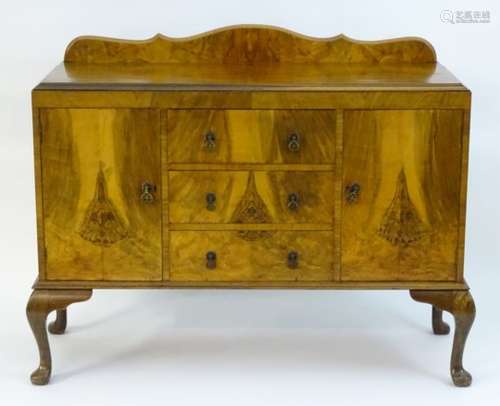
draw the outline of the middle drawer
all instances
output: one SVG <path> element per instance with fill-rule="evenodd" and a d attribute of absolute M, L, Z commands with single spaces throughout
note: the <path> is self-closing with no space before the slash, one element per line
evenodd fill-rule
<path fill-rule="evenodd" d="M 333 224 L 334 192 L 334 177 L 332 172 L 258 171 L 169 171 L 169 178 L 169 223 L 232 223 L 239 224 L 290 223 Z"/>

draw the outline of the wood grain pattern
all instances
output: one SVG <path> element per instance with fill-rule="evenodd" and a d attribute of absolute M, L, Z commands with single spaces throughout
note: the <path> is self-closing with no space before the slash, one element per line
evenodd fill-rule
<path fill-rule="evenodd" d="M 257 170 L 262 171 L 284 171 L 307 172 L 333 172 L 336 166 L 332 164 L 271 164 L 233 163 L 168 163 L 166 167 L 168 171 L 253 171 Z"/>
<path fill-rule="evenodd" d="M 141 110 L 49 109 L 41 111 L 43 176 L 43 191 L 45 243 L 47 254 L 46 276 L 49 280 L 161 280 L 161 207 L 159 137 L 159 112 L 152 110 Z M 147 180 L 158 185 L 157 200 L 149 205 L 140 200 L 140 185 Z"/>
<path fill-rule="evenodd" d="M 101 64 L 61 63 L 41 82 L 39 88 L 47 90 L 64 89 L 105 90 L 213 90 L 224 91 L 242 89 L 249 91 L 262 90 L 288 90 L 309 89 L 333 91 L 343 88 L 362 89 L 371 89 L 383 86 L 395 88 L 400 87 L 412 87 L 416 89 L 429 88 L 440 90 L 450 90 L 463 88 L 459 81 L 443 65 L 430 63 L 412 64 L 407 63 L 395 64 L 299 64 L 295 63 L 247 65 L 197 64 L 190 63 L 162 64 L 137 63 L 131 64 Z"/>
<path fill-rule="evenodd" d="M 327 172 L 267 172 L 257 171 L 191 172 L 187 171 L 179 172 L 169 171 L 170 223 L 318 223 L 333 224 L 333 173 Z M 289 194 L 296 194 L 299 198 L 298 208 L 294 210 L 288 207 Z M 259 211 L 255 208 L 259 199 L 262 203 L 266 212 L 265 221 L 257 221 Z M 216 197 L 215 208 L 211 210 L 207 209 L 206 197 L 208 193 L 213 193 Z M 245 206 L 246 212 L 252 212 L 247 215 L 247 220 L 238 215 L 238 209 L 242 202 L 249 202 L 253 204 Z M 250 197 L 250 189 L 255 189 Z"/>
<path fill-rule="evenodd" d="M 168 110 L 168 123 L 169 163 L 227 163 L 334 163 L 335 123 L 335 111 L 241 110 Z M 300 138 L 299 151 L 290 151 L 288 144 L 289 136 L 296 133 Z M 205 137 L 210 131 L 215 138 L 214 148 L 207 148 Z"/>
<path fill-rule="evenodd" d="M 167 124 L 167 110 L 160 110 L 160 149 L 161 161 L 162 203 L 161 212 L 162 210 L 162 262 L 162 280 L 169 280 L 169 257 L 168 253 L 169 249 L 168 245 L 169 241 L 168 235 L 169 229 L 169 199 L 170 193 L 168 170 L 168 159 Z"/>
<path fill-rule="evenodd" d="M 44 216 L 42 190 L 42 166 L 41 147 L 40 110 L 32 103 L 33 136 L 34 167 L 35 185 L 36 223 L 37 239 L 38 269 L 38 274 L 40 279 L 45 279 L 45 268 L 46 261 L 44 229 Z"/>
<path fill-rule="evenodd" d="M 462 150 L 460 184 L 460 196 L 459 219 L 459 230 L 457 254 L 457 273 L 456 277 L 457 281 L 464 281 L 464 267 L 465 245 L 466 210 L 467 202 L 468 167 L 469 147 L 470 119 L 470 105 L 469 108 L 463 112 L 463 121 L 461 145 Z"/>
<path fill-rule="evenodd" d="M 323 113 L 339 116 L 335 109 L 452 109 L 469 111 L 470 105 L 470 92 L 455 78 L 433 60 L 405 60 L 399 58 L 407 51 L 400 50 L 397 62 L 385 64 L 385 51 L 375 51 L 376 48 L 354 46 L 345 51 L 348 55 L 341 62 L 365 58 L 367 63 L 341 63 L 310 64 L 310 58 L 315 53 L 304 53 L 300 56 L 294 55 L 300 48 L 292 40 L 294 50 L 280 46 L 281 57 L 294 60 L 278 59 L 259 59 L 266 48 L 266 43 L 252 55 L 244 48 L 250 44 L 261 43 L 262 38 L 279 38 L 282 34 L 270 30 L 272 36 L 266 37 L 265 30 L 258 27 L 242 27 L 240 40 L 234 42 L 233 55 L 240 58 L 236 64 L 216 64 L 212 58 L 210 64 L 192 63 L 194 58 L 182 62 L 182 57 L 175 64 L 150 63 L 146 59 L 134 64 L 111 64 L 101 67 L 94 63 L 72 61 L 65 64 L 66 73 L 81 81 L 121 82 L 123 78 L 135 81 L 142 75 L 152 84 L 151 91 L 138 90 L 105 92 L 93 91 L 80 92 L 68 91 L 35 91 L 33 95 L 34 115 L 40 107 L 117 108 L 175 108 L 175 112 L 184 108 L 245 110 L 251 114 L 270 109 L 290 109 L 286 114 L 301 114 L 306 109 L 321 109 Z M 284 162 L 264 154 L 260 161 L 228 162 L 227 154 L 218 162 L 169 162 L 170 141 L 168 131 L 171 124 L 164 110 L 162 124 L 162 172 L 206 170 L 256 171 L 254 165 L 262 165 L 260 171 L 336 171 L 334 210 L 337 225 L 342 219 L 339 195 L 343 189 L 342 180 L 337 179 L 343 164 L 336 161 L 343 156 L 342 139 L 334 136 L 331 151 L 337 149 L 336 156 L 323 163 Z M 112 50 L 117 51 L 110 57 L 123 58 L 148 55 L 153 48 L 147 42 L 139 44 L 124 43 L 120 45 L 106 43 L 100 50 L 102 57 Z M 312 224 L 304 219 L 304 223 L 270 223 L 278 228 L 287 227 L 294 230 L 310 227 L 320 230 L 327 224 Z M 182 78 L 176 84 L 185 84 L 187 88 L 177 87 L 177 91 L 161 92 L 161 83 L 175 76 Z M 168 224 L 164 223 L 164 272 L 168 275 Z M 461 177 L 461 202 L 460 223 L 464 222 L 465 204 L 464 178 Z M 205 84 L 221 86 L 220 91 L 206 91 L 196 86 L 204 84 L 198 80 L 206 80 Z M 204 223 L 207 230 L 218 226 L 227 230 L 231 223 Z M 163 197 L 163 222 L 168 223 L 168 199 Z M 192 230 L 197 223 L 173 224 L 178 229 Z M 188 39 L 179 41 L 179 49 L 185 49 L 196 42 Z M 336 118 L 331 133 L 342 133 L 342 124 Z M 60 70 L 47 83 L 65 81 Z M 340 257 L 342 240 L 336 236 L 334 245 Z M 243 34 L 245 29 L 256 29 L 260 34 L 256 36 Z M 206 49 L 192 47 L 192 53 L 206 55 Z M 168 193 L 169 176 L 164 176 L 162 188 Z M 40 276 L 43 280 L 45 267 L 42 249 Z M 330 58 L 342 48 L 332 45 Z M 463 253 L 458 245 L 457 260 L 459 266 Z M 440 91 L 428 91 L 426 86 L 436 85 Z M 373 55 L 359 56 L 360 49 Z M 247 126 L 247 120 L 241 120 L 241 127 Z M 144 49 L 138 52 L 130 49 L 138 47 Z M 198 44 L 206 43 L 201 35 Z M 170 58 L 168 51 L 162 57 Z M 239 131 L 233 137 L 238 141 Z M 413 192 L 408 185 L 410 198 Z M 458 233 L 463 235 L 463 225 Z M 38 232 L 43 238 L 43 228 Z M 251 92 L 250 84 L 256 86 Z M 271 112 L 274 122 L 277 117 Z M 107 79 L 101 74 L 106 71 Z M 89 56 L 93 51 L 88 47 Z M 467 152 L 463 148 L 462 157 Z M 465 126 L 462 132 L 468 132 Z"/>
<path fill-rule="evenodd" d="M 36 89 L 33 93 L 33 101 L 37 107 L 112 108 L 157 108 L 180 109 L 285 109 L 293 110 L 310 109 L 455 109 L 461 110 L 470 108 L 471 93 L 467 89 L 439 91 L 432 89 L 420 88 L 416 92 L 414 87 L 398 88 L 390 86 L 382 86 L 368 90 L 358 90 L 339 88 L 334 91 L 313 89 L 278 91 L 247 91 L 243 90 L 209 91 L 204 90 L 163 92 L 159 91 L 85 91 L 57 90 L 49 91 Z"/>
<path fill-rule="evenodd" d="M 475 306 L 463 277 L 467 167 L 471 92 L 437 61 L 433 47 L 418 37 L 365 43 L 344 37 L 312 38 L 274 27 L 237 25 L 178 40 L 160 35 L 142 42 L 93 37 L 78 37 L 67 47 L 65 60 L 32 92 L 39 259 L 39 277 L 26 311 L 40 351 L 40 365 L 31 378 L 35 385 L 49 382 L 51 363 L 46 327 L 47 313 L 56 309 L 57 319 L 49 328 L 55 335 L 65 332 L 67 304 L 88 299 L 95 288 L 410 289 L 412 298 L 433 305 L 433 330 L 442 335 L 450 330 L 441 317 L 443 309 L 453 313 L 456 325 L 450 372 L 456 386 L 469 386 L 472 377 L 461 365 L 465 341 L 475 316 Z"/>
<path fill-rule="evenodd" d="M 68 281 L 46 281 L 37 280 L 33 286 L 37 289 L 131 289 L 169 289 L 173 288 L 178 289 L 267 289 L 279 289 L 300 290 L 304 289 L 319 290 L 331 289 L 340 290 L 397 290 L 420 289 L 459 290 L 468 289 L 468 285 L 464 282 L 420 281 L 385 281 L 381 282 L 371 281 L 302 281 L 298 282 L 294 281 L 175 281 L 171 280 L 157 281 L 80 281 L 76 280 Z"/>
<path fill-rule="evenodd" d="M 247 64 L 274 63 L 365 63 L 373 64 L 382 63 L 432 63 L 436 61 L 436 54 L 431 44 L 421 38 L 404 38 L 380 41 L 357 41 L 342 35 L 329 38 L 314 38 L 276 27 L 247 25 L 228 27 L 187 38 L 170 38 L 159 34 L 148 40 L 139 41 L 114 39 L 99 37 L 79 37 L 72 41 L 67 47 L 64 59 L 67 63 L 107 64 L 144 62 L 148 63 Z"/>
<path fill-rule="evenodd" d="M 208 231 L 212 230 L 219 231 L 223 230 L 240 231 L 252 230 L 256 231 L 260 230 L 275 231 L 281 230 L 286 231 L 296 230 L 297 231 L 310 231 L 314 230 L 323 231 L 332 231 L 332 224 L 327 223 L 321 224 L 323 223 L 243 223 L 171 223 L 167 226 L 170 230 L 183 231 L 192 231 L 203 230 Z"/>
<path fill-rule="evenodd" d="M 336 131 L 335 157 L 334 180 L 334 189 L 333 194 L 334 207 L 333 211 L 334 215 L 334 260 L 334 281 L 340 281 L 341 277 L 342 238 L 342 207 L 343 185 L 343 167 L 344 115 L 344 110 L 339 108 L 336 112 Z"/>
<path fill-rule="evenodd" d="M 462 113 L 458 111 L 438 110 L 434 111 L 418 110 L 401 111 L 346 111 L 344 123 L 344 186 L 356 181 L 361 187 L 359 199 L 349 204 L 344 198 L 342 232 L 342 280 L 436 280 L 451 281 L 456 279 L 458 236 L 460 179 L 461 161 Z"/>
<path fill-rule="evenodd" d="M 269 232 L 260 238 L 253 240 L 244 239 L 238 231 L 171 231 L 170 236 L 170 253 L 171 263 L 170 276 L 172 281 L 327 281 L 333 278 L 333 249 L 332 245 L 333 237 L 331 232 L 324 231 L 306 232 L 291 232 L 283 231 Z M 293 250 L 299 253 L 299 265 L 295 270 L 287 267 L 287 254 Z M 217 255 L 217 264 L 215 269 L 206 269 L 206 253 L 213 250 Z"/>

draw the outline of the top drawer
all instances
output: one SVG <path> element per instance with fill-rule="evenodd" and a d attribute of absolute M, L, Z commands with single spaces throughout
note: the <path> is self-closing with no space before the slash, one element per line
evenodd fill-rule
<path fill-rule="evenodd" d="M 243 163 L 330 164 L 334 162 L 336 119 L 335 110 L 169 110 L 167 122 L 168 132 L 168 160 L 172 163 Z"/>

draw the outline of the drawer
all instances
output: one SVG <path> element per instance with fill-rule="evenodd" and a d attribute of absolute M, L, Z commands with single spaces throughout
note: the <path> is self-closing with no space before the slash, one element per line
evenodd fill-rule
<path fill-rule="evenodd" d="M 168 141 L 168 160 L 172 163 L 279 163 L 330 164 L 334 162 L 334 152 L 336 124 L 334 110 L 176 110 L 169 110 L 167 123 Z"/>
<path fill-rule="evenodd" d="M 169 215 L 170 223 L 314 223 L 329 224 L 333 223 L 334 195 L 333 187 L 334 179 L 333 172 L 249 171 L 214 171 L 210 172 L 194 171 L 171 171 L 169 175 Z"/>
<path fill-rule="evenodd" d="M 170 279 L 174 281 L 325 281 L 333 279 L 333 233 L 329 231 L 269 231 L 248 230 L 244 231 L 170 231 Z"/>

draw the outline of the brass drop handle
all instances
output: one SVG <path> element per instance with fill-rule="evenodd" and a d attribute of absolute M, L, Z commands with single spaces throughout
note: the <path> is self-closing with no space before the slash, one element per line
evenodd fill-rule
<path fill-rule="evenodd" d="M 206 206 L 207 210 L 212 211 L 214 211 L 216 208 L 216 194 L 211 192 L 210 192 L 206 194 Z"/>
<path fill-rule="evenodd" d="M 350 204 L 354 203 L 358 201 L 361 190 L 361 186 L 357 183 L 351 183 L 345 187 L 345 197 L 346 201 Z"/>
<path fill-rule="evenodd" d="M 300 137 L 298 133 L 293 133 L 288 136 L 287 144 L 288 146 L 288 150 L 292 152 L 298 152 L 300 149 Z"/>
<path fill-rule="evenodd" d="M 288 195 L 288 199 L 287 206 L 289 210 L 294 211 L 298 210 L 300 201 L 299 195 L 296 193 L 292 193 Z"/>
<path fill-rule="evenodd" d="M 297 251 L 292 251 L 289 251 L 287 257 L 287 262 L 288 268 L 293 269 L 294 269 L 298 268 L 299 262 L 299 255 Z"/>
<path fill-rule="evenodd" d="M 141 186 L 141 190 L 140 199 L 145 203 L 153 203 L 155 199 L 154 192 L 156 192 L 156 187 L 153 183 L 149 182 L 143 182 Z"/>
<path fill-rule="evenodd" d="M 215 269 L 216 267 L 217 256 L 215 252 L 213 251 L 208 251 L 206 254 L 206 267 L 209 269 Z"/>
<path fill-rule="evenodd" d="M 215 149 L 216 145 L 216 135 L 214 132 L 210 131 L 209 131 L 205 134 L 204 139 L 204 146 L 207 150 L 211 151 Z"/>

